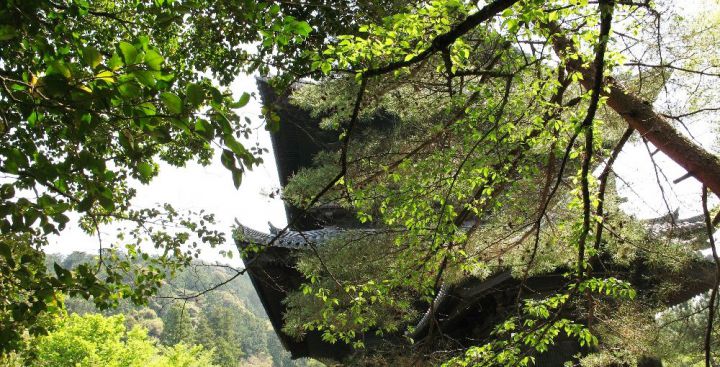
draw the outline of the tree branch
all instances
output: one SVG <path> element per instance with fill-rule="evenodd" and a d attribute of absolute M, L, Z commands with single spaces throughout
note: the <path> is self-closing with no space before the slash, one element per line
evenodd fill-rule
<path fill-rule="evenodd" d="M 693 142 L 681 133 L 663 116 L 654 111 L 651 103 L 644 101 L 639 97 L 630 93 L 617 81 L 612 78 L 608 78 L 607 83 L 610 91 L 603 94 L 607 97 L 607 105 L 619 114 L 626 122 L 660 150 L 714 192 L 720 192 L 720 158 Z M 584 66 L 581 59 L 571 59 L 565 55 L 577 53 L 577 48 L 569 38 L 564 35 L 564 31 L 557 22 L 541 24 L 550 31 L 554 50 L 564 62 L 569 71 L 582 73 L 583 79 L 579 82 L 586 88 L 591 89 L 594 82 L 594 71 L 592 67 Z"/>
<path fill-rule="evenodd" d="M 446 49 L 451 45 L 459 38 L 469 32 L 477 26 L 493 17 L 518 2 L 520 0 L 497 0 L 482 8 L 477 12 L 469 16 L 446 33 L 438 36 L 431 42 L 431 46 L 407 61 L 403 61 L 395 62 L 379 68 L 366 70 L 363 75 L 367 77 L 372 77 L 388 73 L 414 64 L 426 59 L 435 53 Z"/>
<path fill-rule="evenodd" d="M 585 247 L 590 228 L 591 214 L 591 202 L 588 177 L 593 153 L 593 132 L 594 128 L 593 123 L 598 106 L 601 92 L 602 92 L 604 67 L 605 63 L 604 59 L 611 27 L 614 4 L 614 0 L 601 0 L 599 5 L 601 14 L 600 31 L 600 37 L 594 62 L 595 74 L 593 80 L 592 92 L 590 103 L 587 114 L 582 124 L 585 129 L 585 156 L 583 160 L 581 174 L 582 197 L 583 203 L 583 226 L 579 241 L 578 256 L 578 282 L 582 279 L 585 273 L 584 264 Z"/>

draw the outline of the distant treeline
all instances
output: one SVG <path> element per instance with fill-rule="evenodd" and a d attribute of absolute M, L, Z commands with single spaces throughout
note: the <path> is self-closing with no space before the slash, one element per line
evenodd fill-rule
<path fill-rule="evenodd" d="M 71 324 L 87 324 L 87 328 L 103 327 L 113 329 L 115 334 L 108 334 L 108 338 L 119 338 L 125 343 L 131 343 L 132 338 L 148 339 L 147 350 L 154 348 L 145 359 L 155 361 L 149 365 L 177 366 L 169 361 L 175 358 L 198 359 L 192 364 L 177 364 L 184 366 L 221 366 L 225 367 L 246 366 L 323 366 L 319 362 L 311 360 L 292 361 L 275 334 L 248 277 L 242 274 L 223 285 L 194 298 L 194 296 L 226 281 L 238 273 L 227 266 L 206 264 L 197 262 L 169 280 L 162 287 L 158 297 L 152 298 L 147 306 L 136 306 L 128 301 L 122 301 L 117 309 L 97 310 L 92 301 L 79 298 L 65 298 L 65 309 L 60 316 L 47 321 L 58 324 L 50 327 L 50 336 L 38 338 L 40 344 L 45 343 L 44 351 L 39 352 L 36 344 L 24 357 L 22 351 L 14 357 L 16 361 L 0 361 L 0 365 L 12 366 L 23 358 L 27 358 L 27 364 L 32 358 L 43 357 L 42 353 L 59 353 L 46 351 L 60 334 L 73 334 L 73 336 L 64 335 L 62 339 L 79 339 L 75 344 L 85 343 L 83 334 L 70 328 Z M 79 264 L 96 262 L 95 256 L 79 252 L 75 252 L 68 255 L 47 255 L 47 263 L 50 270 L 55 262 L 67 269 L 73 269 Z M 94 340 L 88 343 L 79 360 L 98 353 L 95 349 L 106 342 Z M 124 329 L 116 331 L 118 322 L 124 323 Z M 119 345 L 121 349 L 134 348 L 129 345 Z M 37 361 L 41 366 L 48 361 Z M 105 353 L 113 359 L 112 353 Z"/>

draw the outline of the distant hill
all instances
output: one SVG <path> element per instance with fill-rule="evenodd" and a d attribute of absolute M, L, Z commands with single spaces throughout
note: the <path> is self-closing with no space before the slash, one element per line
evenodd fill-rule
<path fill-rule="evenodd" d="M 100 313 L 107 316 L 119 314 L 125 315 L 128 328 L 139 324 L 147 329 L 149 335 L 156 338 L 164 345 L 171 346 L 181 342 L 188 344 L 199 344 L 214 351 L 215 363 L 224 367 L 251 366 L 285 367 L 294 366 L 323 366 L 319 362 L 312 360 L 291 360 L 273 330 L 249 278 L 245 275 L 241 275 L 221 286 L 197 297 L 186 299 L 181 298 L 202 292 L 226 281 L 238 273 L 226 266 L 198 262 L 187 268 L 163 285 L 157 297 L 153 298 L 147 307 L 138 307 L 125 300 L 117 309 L 103 311 L 96 309 L 92 302 L 78 298 L 65 299 L 68 313 Z M 66 255 L 51 254 L 47 256 L 47 263 L 51 269 L 54 261 L 68 270 L 80 264 L 96 261 L 94 256 L 80 251 Z"/>

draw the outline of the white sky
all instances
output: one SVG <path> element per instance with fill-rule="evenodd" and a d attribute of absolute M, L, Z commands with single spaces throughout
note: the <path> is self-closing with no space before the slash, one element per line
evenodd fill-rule
<path fill-rule="evenodd" d="M 265 164 L 246 173 L 239 191 L 234 188 L 230 174 L 220 163 L 219 158 L 214 159 L 210 166 L 205 167 L 195 164 L 180 168 L 163 165 L 158 176 L 148 185 L 135 185 L 139 192 L 134 202 L 137 208 L 154 206 L 167 202 L 173 205 L 178 211 L 204 209 L 208 212 L 216 214 L 219 229 L 230 231 L 235 218 L 245 225 L 264 232 L 268 232 L 268 221 L 279 227 L 286 225 L 286 220 L 282 202 L 279 198 L 272 199 L 267 195 L 279 186 L 269 133 L 264 129 L 260 114 L 259 95 L 240 111 L 242 115 L 250 117 L 257 128 L 250 142 L 259 141 L 262 146 L 271 151 L 263 157 Z M 626 146 L 615 165 L 615 171 L 630 186 L 619 185 L 619 193 L 628 199 L 622 208 L 640 218 L 658 217 L 667 213 L 649 156 L 643 142 L 636 139 Z M 680 218 L 691 216 L 700 212 L 700 184 L 691 178 L 676 185 L 664 183 L 665 195 L 673 209 L 680 207 Z M 85 235 L 72 220 L 60 236 L 52 237 L 46 251 L 66 254 L 73 251 L 98 252 L 98 238 Z M 691 127 L 698 142 L 708 149 L 713 148 L 716 135 L 709 124 L 702 121 L 696 121 Z M 684 175 L 685 171 L 661 153 L 657 153 L 654 158 L 670 181 Z M 217 251 L 235 249 L 231 239 L 223 248 L 205 249 L 201 258 L 207 261 L 220 261 L 238 266 L 242 264 L 237 255 L 231 260 L 223 259 Z M 255 79 L 251 76 L 239 76 L 231 88 L 237 99 L 243 92 L 257 93 Z M 104 245 L 110 243 L 115 238 L 114 226 L 102 229 Z M 687 14 L 695 13 L 691 8 L 681 10 Z M 665 102 L 662 98 L 655 103 L 658 108 Z M 688 1 L 678 1 L 679 4 L 688 5 Z"/>
<path fill-rule="evenodd" d="M 655 218 L 667 214 L 668 210 L 663 198 L 663 192 L 658 185 L 656 173 L 647 148 L 636 132 L 630 142 L 624 147 L 613 168 L 617 176 L 618 193 L 629 200 L 620 207 L 627 212 L 634 215 L 638 218 Z M 672 210 L 679 209 L 679 218 L 691 217 L 701 213 L 701 184 L 694 178 L 686 179 L 674 185 L 672 181 L 681 177 L 687 172 L 664 154 L 658 151 L 653 157 L 659 168 L 659 180 L 663 188 L 665 197 Z M 717 136 L 714 130 L 717 127 L 701 120 L 688 125 L 692 132 L 696 143 L 717 154 L 716 145 Z M 709 206 L 718 201 L 711 196 Z M 649 144 L 651 153 L 657 150 L 653 145 Z M 662 101 L 658 101 L 654 104 L 659 107 Z"/>

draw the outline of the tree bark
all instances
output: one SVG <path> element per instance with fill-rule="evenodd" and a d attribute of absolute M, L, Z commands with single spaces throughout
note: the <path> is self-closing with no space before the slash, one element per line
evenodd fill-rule
<path fill-rule="evenodd" d="M 707 186 L 716 194 L 720 194 L 720 159 L 679 132 L 668 119 L 654 111 L 651 102 L 643 100 L 639 97 L 630 93 L 617 81 L 610 77 L 604 82 L 609 88 L 609 92 L 605 91 L 603 95 L 607 98 L 607 105 L 617 113 L 633 128 L 637 130 L 645 138 L 699 181 Z M 580 82 L 588 91 L 592 88 L 594 81 L 594 71 L 592 66 L 584 66 L 582 60 L 564 57 L 569 53 L 576 53 L 576 48 L 572 41 L 566 37 L 558 23 L 553 22 L 546 25 L 550 31 L 554 50 L 565 63 L 568 71 L 581 73 L 583 78 Z"/>

